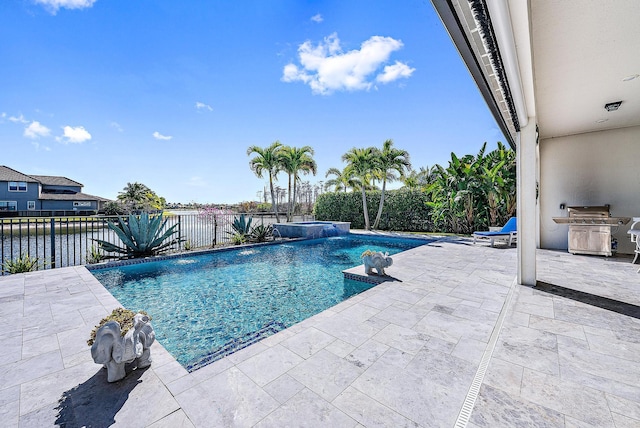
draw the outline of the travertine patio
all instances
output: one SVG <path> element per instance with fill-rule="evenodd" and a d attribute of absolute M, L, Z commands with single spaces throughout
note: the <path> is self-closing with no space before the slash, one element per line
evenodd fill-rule
<path fill-rule="evenodd" d="M 66 268 L 0 278 L 0 425 L 4 427 L 85 426 L 222 427 L 226 426 L 293 427 L 329 427 L 473 426 L 640 427 L 640 319 L 516 284 L 516 248 L 473 246 L 466 240 L 443 240 L 394 256 L 394 265 L 386 271 L 396 280 L 383 283 L 270 338 L 189 374 L 157 343 L 152 347 L 153 367 L 129 374 L 124 381 L 107 385 L 105 371 L 92 361 L 86 341 L 92 326 L 119 304 L 84 267 Z M 539 280 L 640 305 L 640 275 L 628 259 L 571 256 L 565 252 L 538 251 Z"/>

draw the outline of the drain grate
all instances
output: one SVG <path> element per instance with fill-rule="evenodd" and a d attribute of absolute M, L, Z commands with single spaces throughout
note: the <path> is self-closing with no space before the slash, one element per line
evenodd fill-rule
<path fill-rule="evenodd" d="M 509 307 L 511 302 L 514 291 L 517 285 L 517 280 L 514 280 L 509 291 L 493 330 L 492 334 L 486 347 L 483 356 L 473 380 L 455 424 L 454 428 L 465 428 L 469 422 L 476 401 L 480 391 L 481 386 L 493 353 Z"/>
<path fill-rule="evenodd" d="M 258 330 L 246 334 L 238 338 L 236 338 L 226 343 L 219 348 L 198 359 L 194 362 L 187 365 L 186 369 L 188 372 L 192 372 L 249 346 L 265 338 L 285 329 L 287 327 L 281 322 L 271 321 Z"/>

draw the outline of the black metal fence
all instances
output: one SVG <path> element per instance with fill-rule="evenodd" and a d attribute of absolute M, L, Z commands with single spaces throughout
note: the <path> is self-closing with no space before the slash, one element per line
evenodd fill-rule
<path fill-rule="evenodd" d="M 92 261 L 92 252 L 99 252 L 103 256 L 107 255 L 98 249 L 97 240 L 102 240 L 119 245 L 123 245 L 118 237 L 107 225 L 107 221 L 118 223 L 118 216 L 97 216 L 91 217 L 10 218 L 0 219 L 0 262 L 13 261 L 25 256 L 39 259 L 38 269 L 48 269 L 85 264 Z M 183 243 L 170 249 L 175 252 L 193 249 L 210 248 L 231 243 L 234 219 L 242 214 L 217 214 L 215 219 L 203 217 L 197 214 L 179 214 L 167 216 L 165 229 L 175 225 Z M 253 226 L 260 224 L 272 224 L 276 222 L 275 217 L 269 214 L 252 214 L 244 214 L 247 219 L 251 217 Z M 293 219 L 297 221 L 312 220 L 312 216 L 300 216 Z M 5 275 L 4 271 L 0 268 L 0 275 Z"/>

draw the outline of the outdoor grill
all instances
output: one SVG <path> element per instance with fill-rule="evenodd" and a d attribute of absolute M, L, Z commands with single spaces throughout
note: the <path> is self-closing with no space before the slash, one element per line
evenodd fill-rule
<path fill-rule="evenodd" d="M 569 224 L 568 241 L 568 251 L 573 254 L 585 254 L 611 256 L 614 250 L 612 243 L 612 228 L 626 224 L 630 221 L 630 217 L 612 217 L 608 205 L 604 206 L 583 206 L 567 207 L 568 213 L 568 217 L 554 217 L 553 219 L 557 224 Z"/>

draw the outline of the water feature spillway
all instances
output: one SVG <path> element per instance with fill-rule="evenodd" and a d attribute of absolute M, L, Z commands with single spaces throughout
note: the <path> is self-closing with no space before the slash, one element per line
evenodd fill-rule
<path fill-rule="evenodd" d="M 350 222 L 313 221 L 308 222 L 278 223 L 274 224 L 274 229 L 277 230 L 281 237 L 286 238 L 305 238 L 309 239 L 340 236 L 349 234 L 350 230 Z"/>

